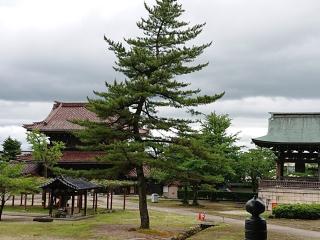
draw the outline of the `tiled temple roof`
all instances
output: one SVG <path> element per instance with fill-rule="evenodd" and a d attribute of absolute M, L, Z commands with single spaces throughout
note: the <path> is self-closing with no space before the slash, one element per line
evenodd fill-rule
<path fill-rule="evenodd" d="M 31 124 L 25 124 L 22 126 L 28 130 L 38 129 L 42 132 L 68 131 L 71 131 L 83 129 L 83 127 L 78 125 L 71 122 L 73 120 L 81 120 L 100 121 L 96 114 L 90 111 L 85 107 L 86 103 L 75 103 L 57 102 L 57 100 L 54 104 L 52 109 L 48 116 L 44 120 L 39 122 L 35 122 Z"/>
<path fill-rule="evenodd" d="M 320 113 L 280 113 L 271 113 L 271 117 L 269 119 L 268 133 L 264 136 L 252 139 L 255 144 L 259 146 L 268 146 L 274 144 L 293 144 L 297 145 L 306 144 L 320 145 Z"/>
<path fill-rule="evenodd" d="M 72 123 L 72 121 L 77 120 L 87 120 L 95 122 L 101 122 L 102 120 L 94 113 L 90 111 L 85 107 L 87 103 L 75 102 L 60 102 L 56 101 L 54 104 L 52 109 L 48 116 L 42 121 L 38 122 L 35 122 L 31 124 L 25 124 L 22 126 L 28 130 L 33 130 L 37 129 L 43 132 L 70 132 L 80 130 L 85 128 L 76 124 Z M 140 129 L 140 134 L 147 134 L 149 130 L 145 129 Z"/>

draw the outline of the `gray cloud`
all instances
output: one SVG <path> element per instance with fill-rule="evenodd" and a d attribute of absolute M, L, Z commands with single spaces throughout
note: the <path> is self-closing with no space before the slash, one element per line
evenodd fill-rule
<path fill-rule="evenodd" d="M 320 70 L 320 51 L 318 45 L 320 38 L 320 19 L 318 15 L 320 8 L 320 2 L 316 0 L 303 1 L 295 0 L 272 1 L 266 0 L 210 0 L 194 1 L 180 0 L 186 10 L 184 18 L 194 24 L 207 22 L 204 31 L 194 43 L 201 43 L 213 41 L 213 45 L 200 57 L 199 61 L 209 61 L 211 65 L 202 71 L 180 78 L 193 83 L 192 87 L 202 89 L 204 93 L 216 93 L 225 91 L 226 95 L 216 103 L 199 108 L 204 112 L 228 113 L 233 118 L 234 125 L 230 131 L 234 132 L 241 131 L 241 141 L 247 143 L 254 137 L 265 134 L 269 111 L 318 111 L 320 100 L 318 93 Z M 22 124 L 42 120 L 50 110 L 53 100 L 76 101 L 84 100 L 88 96 L 92 96 L 92 90 L 104 90 L 104 81 L 124 78 L 111 69 L 115 59 L 103 39 L 103 34 L 115 40 L 120 40 L 124 37 L 140 35 L 135 23 L 138 19 L 146 14 L 143 8 L 143 0 L 136 1 L 128 0 L 109 1 L 99 0 L 44 0 L 0 0 L 0 142 L 9 134 L 14 133 L 26 146 Z M 166 109 L 161 113 L 173 116 L 185 116 L 183 112 Z"/>
<path fill-rule="evenodd" d="M 0 2 L 0 13 L 10 13 L 9 17 L 0 18 L 0 55 L 0 80 L 3 87 L 0 90 L 0 99 L 31 101 L 52 101 L 53 99 L 82 100 L 87 96 L 92 94 L 92 90 L 100 90 L 104 88 L 103 82 L 117 78 L 124 79 L 113 71 L 112 66 L 115 59 L 111 52 L 106 51 L 107 46 L 102 38 L 104 34 L 119 41 L 123 36 L 135 36 L 139 33 L 134 23 L 144 14 L 143 1 L 129 1 L 123 0 L 118 3 L 106 4 L 101 1 L 77 1 L 79 9 L 75 9 L 71 3 L 65 6 L 63 1 L 40 1 L 32 0 L 30 6 L 21 1 Z M 193 86 L 202 88 L 206 93 L 226 91 L 226 98 L 241 98 L 251 96 L 283 96 L 299 98 L 317 98 L 320 83 L 317 79 L 319 75 L 320 51 L 317 45 L 320 39 L 319 19 L 318 14 L 320 7 L 319 1 L 313 0 L 306 2 L 295 0 L 272 1 L 262 0 L 255 1 L 207 0 L 199 2 L 198 1 L 181 1 L 186 11 L 185 18 L 193 23 L 208 22 L 204 32 L 196 42 L 207 42 L 212 40 L 215 44 L 200 58 L 211 63 L 204 71 L 184 77 L 187 80 L 193 82 Z M 37 9 L 30 8 L 39 4 Z M 27 14 L 28 10 L 34 11 Z"/>

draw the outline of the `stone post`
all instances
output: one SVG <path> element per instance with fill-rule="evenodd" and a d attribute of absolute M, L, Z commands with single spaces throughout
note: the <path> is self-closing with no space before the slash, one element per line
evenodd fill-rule
<path fill-rule="evenodd" d="M 259 215 L 265 211 L 265 203 L 261 200 L 259 199 L 255 196 L 253 199 L 249 200 L 246 204 L 246 209 L 252 216 L 249 218 L 245 220 L 245 240 L 267 240 L 267 225 L 265 219 L 261 218 Z"/>

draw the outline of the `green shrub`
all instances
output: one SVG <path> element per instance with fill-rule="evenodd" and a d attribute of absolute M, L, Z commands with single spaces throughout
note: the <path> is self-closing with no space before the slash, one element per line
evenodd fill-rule
<path fill-rule="evenodd" d="M 320 204 L 282 204 L 277 206 L 277 207 L 273 209 L 273 214 L 274 214 L 276 218 L 300 219 L 308 219 L 312 220 L 316 219 L 320 219 Z"/>
<path fill-rule="evenodd" d="M 235 192 L 215 191 L 208 191 L 200 190 L 198 193 L 198 199 L 204 200 L 217 201 L 232 201 L 245 202 L 249 200 L 254 197 L 255 193 L 251 192 Z M 184 191 L 180 190 L 182 191 L 178 191 L 178 199 L 182 199 L 184 195 Z M 192 199 L 193 195 L 192 191 L 188 191 L 188 199 Z"/>

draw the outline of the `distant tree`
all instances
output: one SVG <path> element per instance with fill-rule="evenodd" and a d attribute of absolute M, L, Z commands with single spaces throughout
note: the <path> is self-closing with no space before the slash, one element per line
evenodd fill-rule
<path fill-rule="evenodd" d="M 248 180 L 251 184 L 253 192 L 256 192 L 258 188 L 259 179 L 270 177 L 274 177 L 275 163 L 276 157 L 272 151 L 268 149 L 264 148 L 258 148 L 254 149 L 250 149 L 249 151 L 241 153 L 241 157 L 236 170 L 237 175 L 241 177 L 244 182 Z"/>
<path fill-rule="evenodd" d="M 63 142 L 57 142 L 53 141 L 50 146 L 48 138 L 45 134 L 41 133 L 37 130 L 34 131 L 30 132 L 27 133 L 27 141 L 31 144 L 32 150 L 32 154 L 34 159 L 37 160 L 43 164 L 44 168 L 44 177 L 47 178 L 48 176 L 48 169 L 49 169 L 53 168 L 55 164 L 56 165 L 58 160 L 62 157 L 62 150 L 63 150 L 65 146 Z"/>
<path fill-rule="evenodd" d="M 171 167 L 164 171 L 160 169 L 154 170 L 156 178 L 162 181 L 169 181 L 180 180 L 184 187 L 185 191 L 183 202 L 184 204 L 188 204 L 186 191 L 187 187 L 191 187 L 193 194 L 192 205 L 198 205 L 198 191 L 203 184 L 214 186 L 221 183 L 234 174 L 231 163 L 234 158 L 238 158 L 240 147 L 236 146 L 237 134 L 228 134 L 227 131 L 231 124 L 231 119 L 226 115 L 219 115 L 215 113 L 210 113 L 202 122 L 200 131 L 189 136 L 184 136 L 175 140 L 175 144 L 171 145 L 166 151 L 166 165 Z"/>
<path fill-rule="evenodd" d="M 214 185 L 224 182 L 224 175 L 228 169 L 225 158 L 222 154 L 211 152 L 203 142 L 200 134 L 200 139 L 198 135 L 188 139 L 180 139 L 178 144 L 171 145 L 166 153 L 167 159 L 172 165 L 169 171 L 169 175 L 177 180 L 180 180 L 184 185 L 184 187 L 189 186 L 191 187 L 193 194 L 192 205 L 198 205 L 198 192 L 201 185 L 206 184 Z"/>
<path fill-rule="evenodd" d="M 36 178 L 27 177 L 22 175 L 23 165 L 17 164 L 12 164 L 5 162 L 0 162 L 0 221 L 1 221 L 3 210 L 5 206 L 6 201 L 8 201 L 11 196 L 16 194 L 25 193 L 33 193 L 38 191 L 38 186 Z"/>
<path fill-rule="evenodd" d="M 223 165 L 225 170 L 223 173 L 224 180 L 227 181 L 235 177 L 235 173 L 233 169 L 233 165 L 239 160 L 241 147 L 236 144 L 239 139 L 238 133 L 233 134 L 228 132 L 231 125 L 232 119 L 226 114 L 209 113 L 211 114 L 207 115 L 201 125 L 201 134 L 202 144 L 212 153 L 216 154 L 220 154 L 224 159 Z"/>
<path fill-rule="evenodd" d="M 2 145 L 3 149 L 3 155 L 2 157 L 7 160 L 15 160 L 17 156 L 17 155 L 21 154 L 21 144 L 18 140 L 14 139 L 13 139 L 9 136 L 3 143 Z"/>
<path fill-rule="evenodd" d="M 94 123 L 87 121 L 77 122 L 87 129 L 79 134 L 85 143 L 94 143 L 98 148 L 108 151 L 104 159 L 113 164 L 115 169 L 123 171 L 132 168 L 136 169 L 138 181 L 140 218 L 141 222 L 141 228 L 149 228 L 149 218 L 146 195 L 146 180 L 143 170 L 144 165 L 152 166 L 159 163 L 162 158 L 163 149 L 168 145 L 172 144 L 172 138 L 168 135 L 153 136 L 153 132 L 182 132 L 187 133 L 192 130 L 188 124 L 193 121 L 168 117 L 159 117 L 158 110 L 162 107 L 187 108 L 192 115 L 197 113 L 194 108 L 199 105 L 211 103 L 222 97 L 223 94 L 211 95 L 200 95 L 200 89 L 190 89 L 189 84 L 176 78 L 200 70 L 208 65 L 208 63 L 193 64 L 194 60 L 212 43 L 197 46 L 188 43 L 200 34 L 205 24 L 190 26 L 188 22 L 182 21 L 180 17 L 184 11 L 181 5 L 175 0 L 157 0 L 155 6 L 151 7 L 145 4 L 148 15 L 137 23 L 138 28 L 142 30 L 144 35 L 141 37 L 125 39 L 126 45 L 104 38 L 109 45 L 109 49 L 115 53 L 117 60 L 115 70 L 122 73 L 127 77 L 126 81 L 120 82 L 106 83 L 107 92 L 95 92 L 99 99 L 89 99 L 88 109 L 96 113 L 101 119 L 101 123 Z"/>

